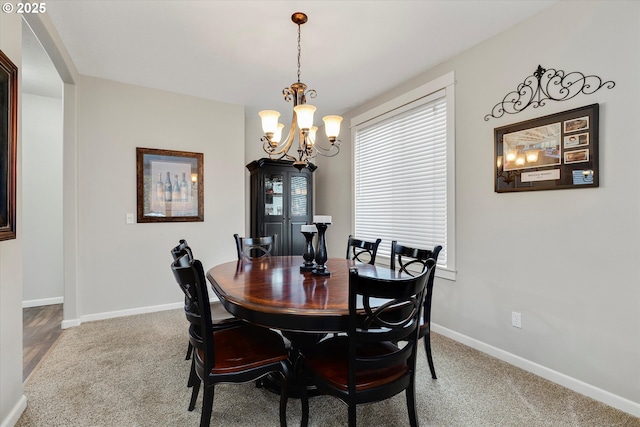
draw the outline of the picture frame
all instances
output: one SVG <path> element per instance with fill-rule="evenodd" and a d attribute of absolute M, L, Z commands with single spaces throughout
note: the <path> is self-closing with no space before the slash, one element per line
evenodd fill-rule
<path fill-rule="evenodd" d="M 565 164 L 589 162 L 589 149 L 582 149 L 580 150 L 565 151 L 564 156 L 564 162 Z"/>
<path fill-rule="evenodd" d="M 589 135 L 588 131 L 583 133 L 575 134 L 575 133 L 564 137 L 564 148 L 567 149 L 587 145 L 589 145 Z"/>
<path fill-rule="evenodd" d="M 0 169 L 0 241 L 14 239 L 16 238 L 16 166 L 17 132 L 18 84 L 18 68 L 0 49 Z"/>
<path fill-rule="evenodd" d="M 598 140 L 599 103 L 586 106 L 530 120 L 499 127 L 494 129 L 495 166 L 494 185 L 495 193 L 509 192 L 599 187 Z"/>
<path fill-rule="evenodd" d="M 202 153 L 137 147 L 136 152 L 137 186 L 137 223 L 174 222 L 204 222 L 204 161 Z"/>

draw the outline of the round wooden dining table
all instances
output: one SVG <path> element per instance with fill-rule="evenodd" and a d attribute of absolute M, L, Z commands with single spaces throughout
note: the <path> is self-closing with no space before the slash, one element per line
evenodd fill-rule
<path fill-rule="evenodd" d="M 331 275 L 318 277 L 311 272 L 302 272 L 299 267 L 305 262 L 301 256 L 276 256 L 223 263 L 208 270 L 207 277 L 214 291 L 226 309 L 235 316 L 256 324 L 285 331 L 312 334 L 342 332 L 347 330 L 348 310 L 349 270 L 355 266 L 361 275 L 388 279 L 399 277 L 399 273 L 384 267 L 358 263 L 342 258 L 329 258 L 325 264 Z"/>
<path fill-rule="evenodd" d="M 279 330 L 291 342 L 290 359 L 294 368 L 294 378 L 287 389 L 290 397 L 300 397 L 300 387 L 304 387 L 310 397 L 318 393 L 307 378 L 295 377 L 297 362 L 307 347 L 313 345 L 329 333 L 345 332 L 348 328 L 349 269 L 355 266 L 360 274 L 387 279 L 399 277 L 403 274 L 384 267 L 358 263 L 343 258 L 329 258 L 325 264 L 330 273 L 326 276 L 316 276 L 310 271 L 301 271 L 300 266 L 305 262 L 301 256 L 277 256 L 252 259 L 246 259 L 224 263 L 209 269 L 206 275 L 214 291 L 228 312 L 239 318 L 258 325 Z M 271 375 L 264 378 L 263 384 L 266 388 L 280 394 L 280 377 Z"/>

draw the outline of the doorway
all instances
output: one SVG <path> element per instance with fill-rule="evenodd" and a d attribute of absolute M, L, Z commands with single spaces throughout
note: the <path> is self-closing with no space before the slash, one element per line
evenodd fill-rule
<path fill-rule="evenodd" d="M 61 78 L 49 57 L 27 23 L 22 24 L 22 71 L 21 100 L 22 154 L 21 158 L 22 200 L 23 285 L 23 360 L 25 379 L 61 333 L 62 305 L 64 301 L 63 240 L 63 107 L 62 102 L 63 86 Z"/>

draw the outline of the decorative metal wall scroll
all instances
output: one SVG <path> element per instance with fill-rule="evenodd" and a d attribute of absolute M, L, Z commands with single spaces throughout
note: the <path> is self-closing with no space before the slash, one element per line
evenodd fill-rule
<path fill-rule="evenodd" d="M 504 192 L 599 187 L 598 139 L 599 104 L 587 106 L 535 119 L 500 127 L 495 129 L 495 191 L 500 193 Z"/>
<path fill-rule="evenodd" d="M 503 100 L 495 105 L 490 114 L 485 115 L 484 120 L 488 121 L 491 117 L 498 118 L 506 114 L 516 114 L 531 106 L 535 108 L 544 106 L 546 100 L 559 101 L 565 101 L 571 99 L 580 93 L 588 95 L 594 93 L 603 87 L 611 89 L 616 85 L 613 81 L 603 82 L 601 78 L 595 75 L 587 76 L 579 72 L 571 72 L 567 74 L 562 70 L 544 69 L 540 64 L 536 71 L 525 79 L 523 83 L 519 84 L 516 90 L 508 93 Z"/>

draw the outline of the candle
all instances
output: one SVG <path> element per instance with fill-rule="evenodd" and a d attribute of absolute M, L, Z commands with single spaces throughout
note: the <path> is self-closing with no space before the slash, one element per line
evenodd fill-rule
<path fill-rule="evenodd" d="M 314 225 L 302 225 L 301 228 L 301 232 L 315 233 L 317 230 L 316 226 Z"/>
<path fill-rule="evenodd" d="M 327 215 L 315 215 L 313 218 L 313 222 L 316 223 L 332 224 L 332 217 Z"/>

